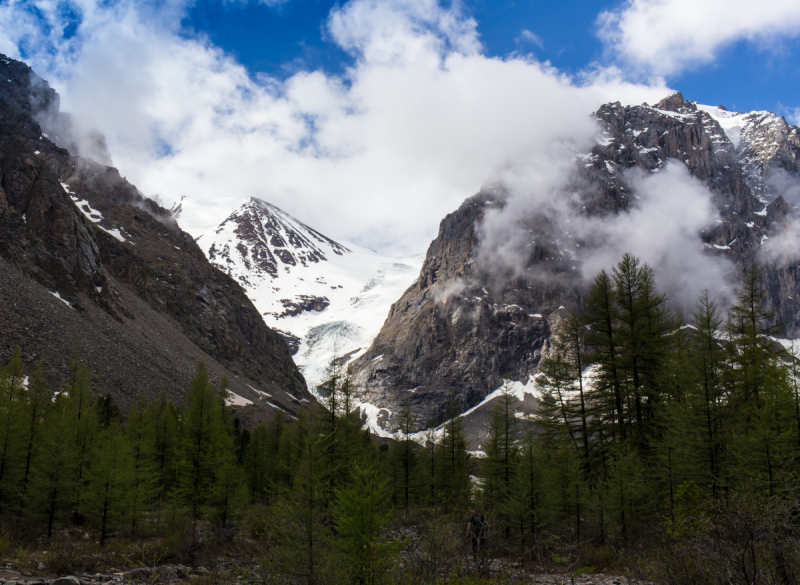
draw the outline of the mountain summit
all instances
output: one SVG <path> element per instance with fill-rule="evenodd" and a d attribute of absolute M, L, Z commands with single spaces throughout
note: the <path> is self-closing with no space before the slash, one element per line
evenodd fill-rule
<path fill-rule="evenodd" d="M 352 365 L 364 401 L 374 404 L 388 430 L 404 405 L 410 403 L 421 428 L 430 420 L 443 421 L 453 400 L 462 412 L 472 412 L 506 380 L 516 381 L 535 393 L 533 381 L 540 359 L 550 351 L 550 337 L 569 310 L 577 308 L 585 285 L 576 269 L 584 250 L 597 243 L 543 212 L 519 219 L 527 240 L 521 273 L 502 279 L 480 260 L 482 224 L 489 213 L 508 204 L 507 194 L 498 189 L 475 194 L 441 222 L 438 237 L 431 243 L 419 278 L 395 304 L 372 346 Z M 680 165 L 706 190 L 719 219 L 694 236 L 703 255 L 727 257 L 741 274 L 755 259 L 764 263 L 768 309 L 774 310 L 788 337 L 800 336 L 800 276 L 795 254 L 766 255 L 767 243 L 782 237 L 796 212 L 790 196 L 800 185 L 800 130 L 769 111 L 738 114 L 719 108 L 700 106 L 675 93 L 656 105 L 624 106 L 618 102 L 603 105 L 595 112 L 603 132 L 589 152 L 578 153 L 571 175 L 580 186 L 574 218 L 593 218 L 602 224 L 635 211 L 640 205 L 636 178 L 669 172 L 668 165 Z M 660 196 L 674 197 L 674 189 Z"/>
<path fill-rule="evenodd" d="M 337 242 L 308 226 L 272 204 L 252 197 L 214 229 L 201 236 L 197 241 L 211 262 L 239 282 L 261 313 L 266 323 L 283 334 L 298 364 L 311 385 L 318 383 L 331 359 L 337 356 L 345 361 L 363 353 L 377 334 L 393 302 L 397 300 L 419 274 L 422 256 L 399 258 L 388 257 L 354 244 Z"/>

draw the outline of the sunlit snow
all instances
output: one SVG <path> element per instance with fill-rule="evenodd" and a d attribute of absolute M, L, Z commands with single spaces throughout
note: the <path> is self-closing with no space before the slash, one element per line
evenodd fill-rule
<path fill-rule="evenodd" d="M 225 404 L 229 406 L 244 406 L 251 405 L 254 403 L 252 401 L 233 392 L 228 391 L 228 395 L 225 400 Z"/>
<path fill-rule="evenodd" d="M 323 377 L 327 366 L 334 356 L 348 356 L 351 360 L 366 351 L 388 316 L 390 307 L 417 278 L 424 258 L 422 254 L 400 258 L 385 256 L 354 244 L 334 242 L 269 203 L 252 199 L 218 227 L 198 238 L 198 243 L 212 262 L 240 282 L 269 327 L 293 334 L 300 339 L 299 349 L 294 359 L 312 389 Z M 329 304 L 321 310 L 307 309 L 292 315 L 288 314 L 289 303 L 301 303 L 305 299 L 325 299 Z M 276 267 L 272 272 L 259 266 L 259 261 L 273 257 Z M 242 227 L 246 215 L 248 228 Z"/>

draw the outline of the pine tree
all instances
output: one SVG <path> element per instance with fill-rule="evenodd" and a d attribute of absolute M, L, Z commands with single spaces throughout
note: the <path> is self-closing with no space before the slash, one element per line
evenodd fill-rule
<path fill-rule="evenodd" d="M 391 520 L 391 510 L 386 506 L 387 484 L 374 466 L 363 467 L 356 465 L 353 470 L 352 479 L 349 485 L 337 489 L 335 518 L 340 539 L 339 545 L 349 562 L 349 572 L 353 582 L 365 585 L 376 585 L 384 582 L 398 548 L 397 544 L 391 541 L 387 542 L 384 533 Z"/>
<path fill-rule="evenodd" d="M 408 510 L 412 499 L 416 497 L 418 481 L 418 455 L 419 447 L 412 437 L 413 432 L 416 425 L 416 420 L 412 413 L 410 404 L 406 404 L 401 412 L 398 423 L 398 427 L 392 449 L 392 457 L 395 462 L 395 487 L 394 492 L 395 498 L 404 509 Z"/>
<path fill-rule="evenodd" d="M 24 429 L 22 438 L 23 442 L 23 468 L 20 498 L 22 502 L 26 501 L 28 488 L 34 457 L 37 452 L 36 448 L 39 443 L 43 424 L 52 402 L 53 394 L 48 387 L 43 364 L 39 361 L 36 366 L 28 388 L 27 411 L 23 417 Z"/>
<path fill-rule="evenodd" d="M 355 442 L 355 434 L 361 422 L 355 423 L 352 394 L 353 390 L 351 378 L 343 368 L 338 357 L 334 356 L 328 365 L 325 378 L 318 386 L 324 397 L 323 404 L 326 408 L 318 412 L 321 419 L 317 425 L 322 434 L 322 439 L 326 454 L 324 461 L 325 467 L 319 470 L 324 482 L 327 486 L 327 501 L 332 502 L 335 497 L 335 489 L 349 478 L 350 466 L 353 462 Z"/>
<path fill-rule="evenodd" d="M 147 418 L 153 421 L 152 435 L 150 439 L 156 473 L 156 496 L 163 501 L 172 490 L 176 482 L 177 462 L 180 444 L 179 419 L 178 409 L 173 402 L 167 399 L 163 392 L 157 401 L 149 406 L 147 410 Z"/>
<path fill-rule="evenodd" d="M 513 518 L 502 513 L 509 500 L 518 464 L 517 427 L 514 405 L 517 400 L 511 390 L 511 383 L 506 381 L 501 388 L 491 415 L 488 440 L 485 451 L 487 456 L 483 459 L 485 487 L 484 491 L 487 507 L 499 510 L 499 516 L 506 527 L 506 533 L 508 537 Z"/>
<path fill-rule="evenodd" d="M 8 505 L 15 499 L 21 477 L 21 466 L 24 446 L 20 439 L 24 429 L 24 413 L 26 405 L 26 400 L 24 384 L 24 368 L 18 347 L 14 352 L 11 359 L 0 375 L 0 503 Z"/>
<path fill-rule="evenodd" d="M 98 433 L 96 444 L 91 447 L 92 461 L 87 473 L 86 490 L 82 492 L 83 509 L 99 522 L 101 532 L 99 545 L 103 546 L 110 530 L 124 520 L 131 508 L 131 494 L 130 490 L 133 480 L 132 462 L 126 437 L 118 421 L 112 421 Z"/>
<path fill-rule="evenodd" d="M 600 424 L 607 421 L 614 423 L 615 427 L 614 432 L 617 440 L 625 441 L 628 431 L 626 423 L 625 398 L 623 386 L 620 352 L 620 341 L 618 331 L 618 310 L 615 303 L 614 285 L 608 274 L 603 269 L 595 279 L 585 297 L 586 320 L 589 327 L 588 343 L 594 350 L 593 357 L 600 371 L 595 378 L 595 386 L 592 396 Z"/>
<path fill-rule="evenodd" d="M 724 407 L 722 381 L 726 368 L 724 350 L 718 338 L 721 332 L 722 318 L 716 305 L 710 298 L 707 290 L 701 295 L 697 309 L 693 316 L 693 332 L 691 336 L 691 361 L 697 378 L 696 391 L 693 396 L 698 407 L 697 411 L 702 419 L 696 421 L 698 428 L 702 429 L 702 442 L 706 465 L 705 481 L 700 484 L 710 484 L 710 490 L 714 498 L 719 497 L 722 486 L 725 447 L 720 427 L 723 423 L 721 411 Z"/>
<path fill-rule="evenodd" d="M 218 448 L 224 431 L 222 427 L 223 417 L 218 393 L 211 381 L 205 364 L 201 363 L 197 368 L 195 376 L 190 386 L 181 433 L 177 466 L 176 485 L 178 498 L 188 506 L 193 523 L 193 537 L 196 537 L 197 523 L 205 513 L 206 507 L 210 502 L 214 485 Z"/>
<path fill-rule="evenodd" d="M 149 508 L 156 494 L 158 478 L 154 438 L 156 421 L 148 416 L 148 404 L 141 395 L 139 399 L 130 410 L 125 428 L 125 434 L 131 462 L 131 478 L 130 491 L 128 495 L 131 534 L 135 534 L 140 515 Z"/>
<path fill-rule="evenodd" d="M 329 451 L 325 441 L 325 435 L 311 428 L 307 419 L 302 416 L 297 423 L 296 434 L 283 433 L 287 442 L 291 441 L 291 450 L 299 459 L 292 488 L 285 492 L 285 502 L 290 508 L 286 511 L 288 530 L 279 530 L 280 537 L 291 543 L 281 552 L 287 556 L 279 559 L 285 570 L 288 569 L 293 575 L 302 577 L 308 585 L 314 585 L 325 582 L 321 575 L 321 561 L 324 540 L 327 533 L 325 508 L 329 484 L 322 475 L 323 458 Z"/>
<path fill-rule="evenodd" d="M 27 493 L 26 509 L 33 517 L 44 519 L 47 525 L 47 539 L 51 539 L 55 518 L 77 500 L 77 492 L 79 460 L 76 443 L 76 421 L 75 413 L 68 403 L 67 397 L 62 394 L 58 396 L 53 407 L 49 409 L 42 430 L 41 441 L 33 460 L 30 483 Z"/>
<path fill-rule="evenodd" d="M 82 360 L 77 349 L 70 367 L 70 376 L 68 385 L 64 388 L 62 395 L 66 398 L 65 405 L 74 421 L 74 431 L 75 451 L 77 459 L 77 488 L 81 493 L 86 489 L 89 467 L 92 461 L 92 448 L 96 441 L 100 426 L 96 404 L 91 395 L 90 390 L 93 377 L 88 367 Z M 81 521 L 82 516 L 80 500 L 76 495 L 73 505 L 73 515 L 75 521 Z"/>
<path fill-rule="evenodd" d="M 271 434 L 268 425 L 261 424 L 254 429 L 244 456 L 243 465 L 247 478 L 249 490 L 254 499 L 268 502 L 274 478 L 280 435 Z"/>
<path fill-rule="evenodd" d="M 580 424 L 579 435 L 583 452 L 584 470 L 587 475 L 590 471 L 590 460 L 589 411 L 584 374 L 584 369 L 587 365 L 587 359 L 585 353 L 586 326 L 576 312 L 572 312 L 564 321 L 557 337 L 555 351 L 562 353 L 572 369 L 573 385 L 578 393 L 576 406 L 577 410 L 576 414 Z"/>
<path fill-rule="evenodd" d="M 236 519 L 249 499 L 249 495 L 246 484 L 243 479 L 240 467 L 237 463 L 236 448 L 233 438 L 230 434 L 222 433 L 216 449 L 214 481 L 209 503 L 214 507 L 216 522 L 224 528 L 232 521 Z"/>
<path fill-rule="evenodd" d="M 627 372 L 632 387 L 637 437 L 641 443 L 650 430 L 646 425 L 653 416 L 653 411 L 660 398 L 659 379 L 664 358 L 668 348 L 666 334 L 673 328 L 673 324 L 665 308 L 666 296 L 656 293 L 653 273 L 648 265 L 640 265 L 638 259 L 626 253 L 613 271 L 615 287 L 615 298 L 618 308 L 617 314 L 619 324 L 617 336 L 620 349 L 620 364 Z"/>
<path fill-rule="evenodd" d="M 540 407 L 539 411 L 542 428 L 544 433 L 553 440 L 560 440 L 563 436 L 568 438 L 573 448 L 579 450 L 579 430 L 569 398 L 574 388 L 574 371 L 564 352 L 556 350 L 555 355 L 540 362 L 539 370 L 541 374 L 538 379 L 543 389 L 540 399 Z"/>
<path fill-rule="evenodd" d="M 751 411 L 760 407 L 761 403 L 760 391 L 766 379 L 768 370 L 772 367 L 773 356 L 770 337 L 778 332 L 778 328 L 772 323 L 775 317 L 774 313 L 764 309 L 765 295 L 761 284 L 763 273 L 758 265 L 753 264 L 746 273 L 741 287 L 737 295 L 737 301 L 728 311 L 727 331 L 730 342 L 729 347 L 731 351 L 729 358 L 733 366 L 729 371 L 732 393 L 731 399 L 750 405 Z"/>
<path fill-rule="evenodd" d="M 509 535 L 518 539 L 519 551 L 520 556 L 525 556 L 526 547 L 536 546 L 540 528 L 539 524 L 540 520 L 539 510 L 542 500 L 542 483 L 541 474 L 543 469 L 539 439 L 538 421 L 531 417 L 525 417 L 521 424 L 517 466 L 507 499 L 500 509 L 501 514 L 508 520 Z"/>
<path fill-rule="evenodd" d="M 424 474 L 425 490 L 425 495 L 428 505 L 432 507 L 437 504 L 437 470 L 437 443 L 436 432 L 432 420 L 428 426 L 428 430 L 425 437 L 425 441 L 422 459 L 422 473 Z"/>
<path fill-rule="evenodd" d="M 442 500 L 451 507 L 465 507 L 470 499 L 469 455 L 467 451 L 463 428 L 463 423 L 455 405 L 455 400 L 452 395 L 449 400 L 450 404 L 448 410 L 450 418 L 443 426 L 443 433 L 434 455 L 436 459 L 436 480 L 437 490 Z"/>

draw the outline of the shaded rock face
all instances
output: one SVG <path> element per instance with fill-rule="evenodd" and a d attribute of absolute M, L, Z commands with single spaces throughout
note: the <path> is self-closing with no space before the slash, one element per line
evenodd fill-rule
<path fill-rule="evenodd" d="M 558 246 L 558 229 L 543 216 L 524 219 L 532 236 L 525 277 L 499 279 L 479 261 L 481 221 L 489 208 L 503 206 L 506 196 L 500 188 L 475 195 L 441 222 L 437 238 L 431 243 L 418 281 L 393 306 L 384 326 L 368 351 L 352 365 L 365 400 L 394 414 L 409 402 L 422 428 L 445 418 L 449 399 L 460 412 L 477 404 L 507 378 L 524 381 L 536 371 L 541 356 L 549 350 L 549 338 L 567 312 L 579 306 L 583 285 L 569 268 L 576 263 Z M 624 213 L 635 207 L 636 196 L 627 171 L 636 168 L 645 173 L 658 172 L 669 161 L 682 161 L 691 174 L 707 186 L 722 219 L 700 234 L 708 254 L 727 255 L 742 272 L 760 256 L 762 242 L 782 229 L 792 211 L 770 178 L 777 172 L 798 179 L 798 129 L 771 113 L 729 114 L 721 108 L 703 109 L 676 93 L 653 107 L 606 104 L 595 112 L 604 133 L 589 153 L 579 156 L 574 171 L 574 183 L 582 185 L 581 212 L 594 217 Z M 766 265 L 766 284 L 770 305 L 785 323 L 787 336 L 800 336 L 798 266 L 788 262 Z M 387 431 L 394 422 L 389 415 Z"/>
<path fill-rule="evenodd" d="M 43 134 L 36 115 L 57 111 L 58 96 L 24 64 L 0 57 L 0 78 L 13 80 L 0 88 L 0 258 L 18 271 L 18 277 L 31 279 L 69 304 L 69 310 L 97 326 L 97 308 L 121 329 L 106 339 L 106 350 L 123 356 L 132 355 L 123 331 L 137 329 L 137 320 L 146 319 L 154 328 L 180 332 L 167 346 L 157 335 L 150 342 L 166 354 L 175 353 L 192 360 L 166 359 L 158 367 L 175 367 L 175 375 L 152 371 L 157 365 L 131 358 L 140 373 L 126 383 L 99 374 L 96 390 L 121 395 L 123 403 L 151 383 L 166 391 L 167 379 L 175 382 L 171 394 L 182 392 L 200 358 L 216 364 L 218 372 L 233 379 L 239 376 L 262 389 L 279 395 L 274 402 L 287 408 L 308 397 L 305 382 L 295 366 L 282 337 L 268 328 L 237 282 L 211 265 L 190 235 L 180 230 L 170 212 L 144 197 L 113 168 L 69 154 Z M 15 345 L 24 344 L 23 355 L 57 358 L 46 349 L 53 339 L 4 335 L 0 359 L 7 359 Z M 71 319 L 54 328 L 73 345 L 77 337 L 91 338 L 96 331 L 74 324 Z M 29 299 L 19 299 L 25 306 L 47 308 Z M 39 287 L 23 287 L 21 294 L 38 294 Z M 106 370 L 103 363 L 88 363 L 100 373 Z M 247 393 L 247 384 L 241 383 L 242 393 Z M 172 352 L 176 343 L 185 348 Z M 7 304 L 1 305 L 0 311 L 9 311 Z"/>
<path fill-rule="evenodd" d="M 402 404 L 409 402 L 421 425 L 443 420 L 451 405 L 462 411 L 478 403 L 505 378 L 519 379 L 535 371 L 552 329 L 566 309 L 576 306 L 579 294 L 568 283 L 565 269 L 543 242 L 537 243 L 531 253 L 530 263 L 538 271 L 549 271 L 552 278 L 547 281 L 519 278 L 499 284 L 492 274 L 482 270 L 475 257 L 479 242 L 476 228 L 488 207 L 502 205 L 502 196 L 481 192 L 463 203 L 461 207 L 441 222 L 438 236 L 430 246 L 418 281 L 393 305 L 384 326 L 368 351 L 353 364 L 356 380 L 363 391 L 363 399 L 397 413 Z"/>

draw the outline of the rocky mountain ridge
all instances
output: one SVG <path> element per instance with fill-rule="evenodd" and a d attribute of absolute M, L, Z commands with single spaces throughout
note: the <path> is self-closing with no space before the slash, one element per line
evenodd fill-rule
<path fill-rule="evenodd" d="M 179 228 L 171 213 L 142 195 L 115 170 L 89 159 L 74 156 L 51 140 L 40 124 L 58 118 L 58 95 L 24 63 L 1 57 L 0 78 L 9 80 L 0 86 L 0 256 L 6 277 L 0 291 L 0 322 L 3 333 L 0 360 L 8 359 L 13 348 L 20 345 L 24 361 L 45 360 L 55 383 L 64 372 L 76 341 L 82 341 L 85 357 L 97 375 L 95 390 L 114 394 L 124 406 L 143 391 L 152 396 L 163 390 L 177 399 L 184 390 L 198 361 L 205 360 L 216 377 L 229 376 L 239 404 L 250 404 L 265 417 L 277 406 L 291 413 L 310 396 L 281 336 L 269 329 L 237 283 L 210 265 L 192 237 Z"/>
<path fill-rule="evenodd" d="M 583 284 L 575 275 L 575 251 L 565 248 L 557 227 L 544 216 L 526 218 L 531 237 L 525 275 L 499 280 L 479 262 L 480 226 L 488 209 L 504 206 L 508 195 L 501 189 L 491 189 L 471 197 L 441 222 L 438 235 L 429 248 L 419 278 L 392 307 L 385 325 L 369 349 L 352 366 L 365 402 L 371 403 L 387 431 L 392 429 L 393 417 L 408 401 L 422 428 L 444 420 L 450 401 L 461 411 L 475 408 L 506 379 L 528 383 L 549 346 L 549 338 L 567 311 L 578 307 Z M 725 255 L 741 270 L 760 256 L 762 244 L 785 228 L 792 212 L 775 177 L 798 181 L 798 129 L 771 113 L 732 114 L 723 109 L 699 106 L 674 93 L 656 105 L 624 106 L 618 102 L 604 105 L 595 112 L 603 132 L 590 152 L 577 155 L 573 176 L 584 187 L 580 200 L 585 216 L 602 217 L 627 213 L 636 207 L 636 192 L 628 171 L 637 168 L 646 173 L 658 173 L 671 161 L 684 163 L 690 174 L 707 187 L 721 219 L 700 234 L 708 254 Z M 796 264 L 788 260 L 768 262 L 766 281 L 770 306 L 786 324 L 787 337 L 800 336 L 800 311 L 796 299 L 800 290 Z M 486 415 L 489 408 L 477 408 Z"/>

